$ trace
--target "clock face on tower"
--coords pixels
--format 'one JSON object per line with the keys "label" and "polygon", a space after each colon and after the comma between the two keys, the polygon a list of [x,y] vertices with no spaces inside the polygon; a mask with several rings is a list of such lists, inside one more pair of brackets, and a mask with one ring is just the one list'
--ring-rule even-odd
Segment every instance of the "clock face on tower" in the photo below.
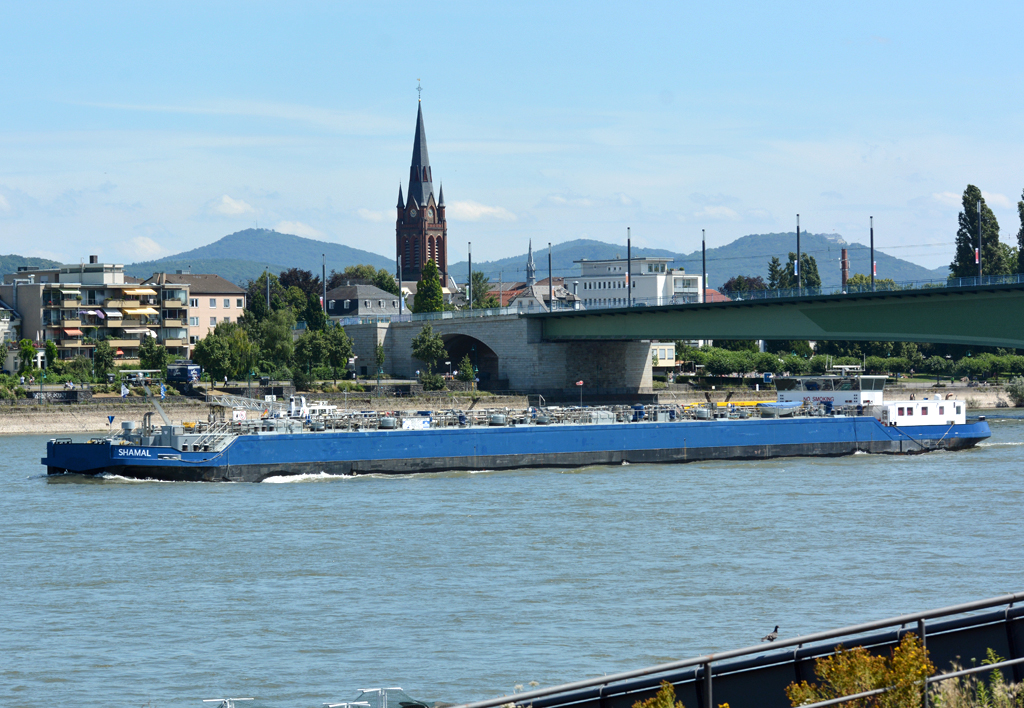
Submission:
{"label": "clock face on tower", "polygon": [[417,214],[417,210],[414,208],[409,210],[411,211],[409,212],[411,217],[415,218]]}
{"label": "clock face on tower", "polygon": [[433,208],[428,208],[428,212],[427,213],[428,217],[432,218],[434,213],[434,212]]}

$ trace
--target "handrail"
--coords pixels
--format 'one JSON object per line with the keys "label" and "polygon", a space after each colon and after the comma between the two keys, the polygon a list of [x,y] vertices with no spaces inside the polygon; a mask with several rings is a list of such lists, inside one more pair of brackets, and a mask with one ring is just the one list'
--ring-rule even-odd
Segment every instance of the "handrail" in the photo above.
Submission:
{"label": "handrail", "polygon": [[[630,679],[653,675],[684,668],[707,665],[725,660],[765,652],[763,643],[753,646],[717,653],[703,655],[696,657],[618,673],[515,694],[513,698],[506,696],[457,705],[452,708],[491,708],[512,702],[521,705],[535,699],[562,693],[611,684]],[[983,600],[898,616],[866,623],[785,639],[776,640],[772,645],[772,649],[803,645],[883,628],[903,625],[920,620],[931,619],[969,612],[1024,601],[1024,592],[1000,596]]]}

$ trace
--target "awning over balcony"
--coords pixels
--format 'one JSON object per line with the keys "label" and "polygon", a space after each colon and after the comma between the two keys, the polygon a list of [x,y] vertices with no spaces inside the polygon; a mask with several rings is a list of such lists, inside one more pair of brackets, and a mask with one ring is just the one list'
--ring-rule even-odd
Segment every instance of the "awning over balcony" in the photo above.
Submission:
{"label": "awning over balcony", "polygon": [[60,292],[61,294],[66,295],[74,296],[80,294],[80,290],[69,290],[61,289]]}
{"label": "awning over balcony", "polygon": [[116,355],[121,356],[123,356],[124,353],[122,349],[117,349],[116,351]]}
{"label": "awning over balcony", "polygon": [[127,334],[151,334],[151,330],[144,328],[126,328],[122,331]]}
{"label": "awning over balcony", "polygon": [[159,314],[158,310],[148,307],[143,308],[127,308],[123,311],[129,315],[154,315]]}
{"label": "awning over balcony", "polygon": [[124,294],[139,295],[155,295],[157,294],[156,290],[151,289],[147,288],[139,288],[135,289],[128,289],[124,290]]}
{"label": "awning over balcony", "polygon": [[114,309],[104,309],[103,311],[107,317],[114,318],[121,318],[123,317],[122,313],[118,310]]}
{"label": "awning over balcony", "polygon": [[79,329],[73,328],[66,328],[63,330],[66,335],[71,336],[78,337],[83,336],[83,332]]}

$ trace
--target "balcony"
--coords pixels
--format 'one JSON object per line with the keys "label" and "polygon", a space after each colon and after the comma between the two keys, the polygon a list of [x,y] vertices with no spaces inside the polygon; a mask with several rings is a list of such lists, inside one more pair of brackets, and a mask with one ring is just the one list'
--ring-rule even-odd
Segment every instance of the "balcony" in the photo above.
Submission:
{"label": "balcony", "polygon": [[113,299],[109,299],[104,302],[104,307],[115,308],[137,308],[142,306],[138,300]]}
{"label": "balcony", "polygon": [[175,318],[176,319],[164,319],[162,325],[165,327],[185,327],[184,320]]}
{"label": "balcony", "polygon": [[68,348],[81,348],[85,345],[82,339],[78,338],[65,338],[60,340],[61,347]]}
{"label": "balcony", "polygon": [[166,339],[162,342],[165,347],[180,347],[188,345],[185,339]]}
{"label": "balcony", "polygon": [[108,344],[111,348],[136,348],[140,346],[140,340],[134,339],[119,339],[111,338],[106,340]]}
{"label": "balcony", "polygon": [[184,300],[174,299],[168,300],[162,300],[162,308],[169,309],[183,309],[187,306]]}
{"label": "balcony", "polygon": [[80,327],[82,323],[79,317],[74,317],[72,318],[62,318],[60,326],[63,327]]}

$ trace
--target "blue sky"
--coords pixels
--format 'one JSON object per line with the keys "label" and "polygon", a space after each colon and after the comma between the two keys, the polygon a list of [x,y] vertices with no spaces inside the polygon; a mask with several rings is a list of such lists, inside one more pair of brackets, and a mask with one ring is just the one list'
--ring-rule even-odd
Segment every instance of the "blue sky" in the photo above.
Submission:
{"label": "blue sky", "polygon": [[5,3],[0,32],[0,251],[76,262],[90,254],[127,263],[191,249],[253,224],[393,255],[396,190],[408,177],[419,78],[423,84],[423,103],[433,176],[446,187],[451,261],[463,258],[468,240],[478,260],[524,253],[527,245],[587,238],[624,243],[627,225],[638,244],[684,251],[699,248],[702,227],[716,246],[750,233],[792,231],[799,212],[802,227],[867,243],[869,216],[875,216],[876,244],[886,252],[933,267],[950,262],[961,193],[969,182],[981,187],[1000,222],[1003,240],[1015,244],[1024,171],[1021,3],[688,3],[122,3]]}

